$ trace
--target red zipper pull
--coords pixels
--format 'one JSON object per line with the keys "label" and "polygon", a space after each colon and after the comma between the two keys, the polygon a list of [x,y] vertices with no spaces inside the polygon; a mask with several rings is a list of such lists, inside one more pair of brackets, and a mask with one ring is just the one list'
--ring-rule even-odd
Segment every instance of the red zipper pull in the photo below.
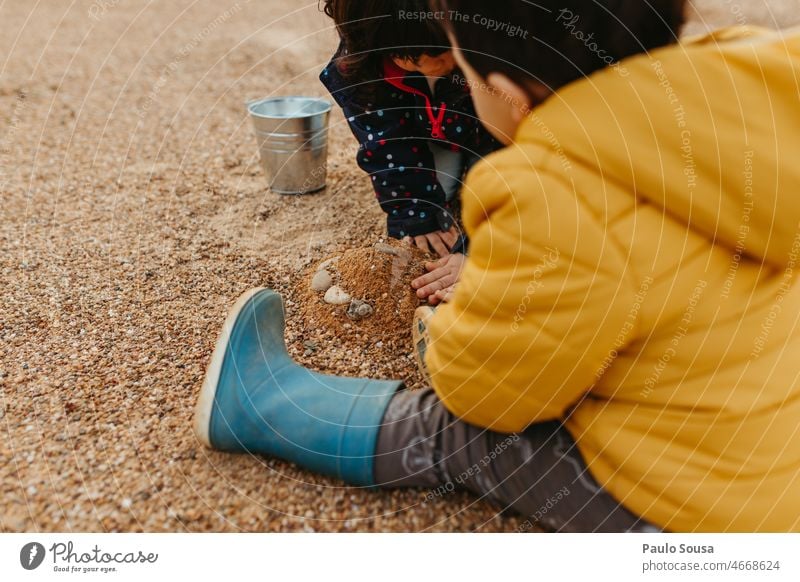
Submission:
{"label": "red zipper pull", "polygon": [[439,139],[444,140],[446,137],[442,129],[442,124],[444,120],[446,113],[446,109],[447,107],[446,103],[442,102],[437,116],[433,121],[432,136],[435,139]]}

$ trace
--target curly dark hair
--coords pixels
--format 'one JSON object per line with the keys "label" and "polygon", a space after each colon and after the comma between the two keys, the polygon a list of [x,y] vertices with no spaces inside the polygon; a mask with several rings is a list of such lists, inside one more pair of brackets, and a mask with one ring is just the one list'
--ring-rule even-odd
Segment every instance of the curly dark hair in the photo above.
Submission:
{"label": "curly dark hair", "polygon": [[426,0],[323,0],[323,12],[334,21],[342,43],[337,62],[340,73],[355,83],[372,81],[380,77],[383,62],[386,57],[394,57],[416,61],[424,54],[435,56],[451,49],[447,36],[436,15],[431,13]]}
{"label": "curly dark hair", "polygon": [[480,0],[430,0],[430,7],[444,16],[442,24],[454,37],[466,60],[484,78],[491,72],[499,72],[524,85],[524,81],[541,83],[553,90],[605,67],[615,65],[627,57],[676,42],[684,20],[685,0],[513,0],[492,1]]}

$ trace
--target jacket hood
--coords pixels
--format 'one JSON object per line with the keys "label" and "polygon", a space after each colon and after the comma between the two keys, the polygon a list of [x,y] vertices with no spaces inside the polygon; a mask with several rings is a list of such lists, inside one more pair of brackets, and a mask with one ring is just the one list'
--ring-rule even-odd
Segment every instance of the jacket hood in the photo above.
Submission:
{"label": "jacket hood", "polygon": [[629,59],[561,89],[531,113],[518,132],[517,143],[538,142],[565,155],[569,162],[595,168],[605,180],[623,185],[641,200],[656,206],[718,243],[775,267],[793,266],[800,258],[800,31],[780,33],[739,26]]}

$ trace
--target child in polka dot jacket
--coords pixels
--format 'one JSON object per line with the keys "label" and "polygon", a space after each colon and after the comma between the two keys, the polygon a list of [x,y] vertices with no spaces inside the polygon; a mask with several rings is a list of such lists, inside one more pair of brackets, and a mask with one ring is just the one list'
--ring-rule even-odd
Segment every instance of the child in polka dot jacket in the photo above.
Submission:
{"label": "child in polka dot jacket", "polygon": [[462,251],[464,243],[455,226],[459,192],[464,174],[473,163],[500,146],[477,120],[467,82],[455,65],[447,38],[424,0],[326,0],[324,10],[335,22],[341,41],[336,53],[319,77],[343,111],[359,145],[357,164],[370,175],[379,203],[387,215],[388,236],[413,241],[419,248],[445,256]]}

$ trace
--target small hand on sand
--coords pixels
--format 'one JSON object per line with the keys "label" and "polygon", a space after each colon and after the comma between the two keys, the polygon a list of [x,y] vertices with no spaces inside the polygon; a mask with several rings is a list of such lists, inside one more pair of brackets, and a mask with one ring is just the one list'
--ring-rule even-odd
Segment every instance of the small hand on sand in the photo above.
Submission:
{"label": "small hand on sand", "polygon": [[426,263],[425,267],[430,272],[412,281],[412,285],[420,299],[427,299],[430,304],[435,305],[441,302],[447,302],[450,298],[457,283],[466,260],[465,254],[455,253],[442,258],[436,261]]}
{"label": "small hand on sand", "polygon": [[458,234],[455,227],[451,227],[449,231],[438,231],[414,237],[405,237],[403,240],[408,244],[414,245],[423,251],[430,253],[434,252],[441,257],[447,257],[450,253],[450,249],[455,245],[458,240]]}

